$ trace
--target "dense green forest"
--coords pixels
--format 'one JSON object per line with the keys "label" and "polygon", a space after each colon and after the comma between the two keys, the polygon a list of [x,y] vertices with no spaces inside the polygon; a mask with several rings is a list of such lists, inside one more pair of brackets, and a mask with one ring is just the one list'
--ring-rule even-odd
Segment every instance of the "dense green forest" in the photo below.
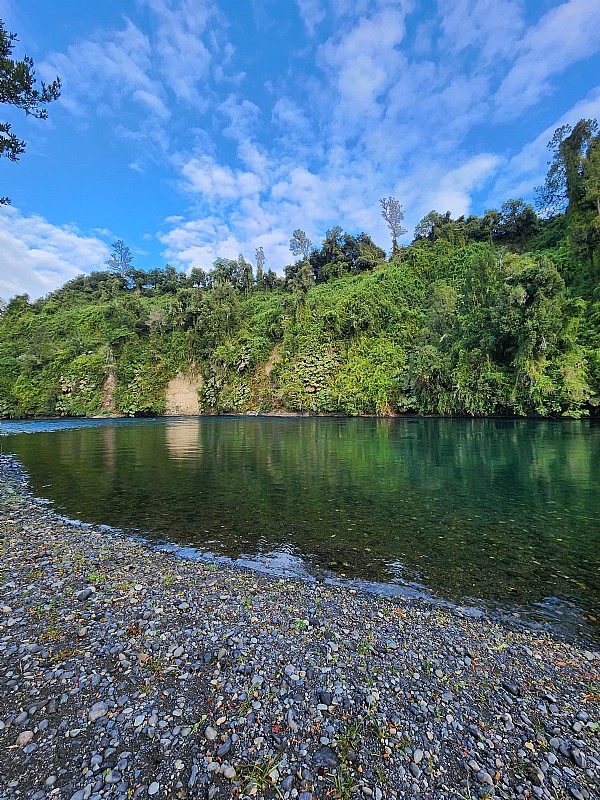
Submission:
{"label": "dense green forest", "polygon": [[429,414],[578,416],[595,412],[600,403],[600,138],[595,120],[557,129],[550,146],[552,157],[546,183],[537,190],[538,210],[520,200],[508,200],[499,209],[459,219],[433,211],[418,224],[411,246],[398,246],[400,207],[392,197],[381,202],[393,241],[391,258],[365,234],[351,235],[336,227],[328,231],[320,247],[314,247],[302,230],[295,231],[289,247],[298,259],[286,267],[284,279],[266,268],[262,249],[257,250],[255,262],[219,258],[208,272],[196,267],[187,275],[169,267],[146,272],[135,268],[127,247],[116,242],[108,270],[78,277],[43,299],[31,303],[25,294],[11,299],[0,311],[0,416],[85,415],[114,412],[131,415],[165,412],[167,384],[177,374],[197,377],[200,412],[280,411],[351,414]]}

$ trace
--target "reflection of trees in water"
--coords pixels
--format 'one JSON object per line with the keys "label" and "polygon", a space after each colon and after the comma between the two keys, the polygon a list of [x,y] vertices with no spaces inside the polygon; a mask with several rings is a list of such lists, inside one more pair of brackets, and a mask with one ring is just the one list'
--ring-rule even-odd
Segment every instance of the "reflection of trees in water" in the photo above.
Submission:
{"label": "reflection of trees in water", "polygon": [[466,596],[531,602],[552,595],[579,597],[590,609],[600,596],[597,585],[600,543],[595,521],[599,511],[593,476],[598,474],[600,426],[580,421],[558,423],[496,420],[276,419],[211,418],[195,420],[143,423],[14,438],[15,447],[38,486],[52,483],[52,494],[65,509],[95,521],[154,530],[183,543],[218,540],[220,552],[232,556],[285,547],[341,574],[373,580],[392,580],[402,566],[403,579],[423,582],[432,592],[457,599]]}

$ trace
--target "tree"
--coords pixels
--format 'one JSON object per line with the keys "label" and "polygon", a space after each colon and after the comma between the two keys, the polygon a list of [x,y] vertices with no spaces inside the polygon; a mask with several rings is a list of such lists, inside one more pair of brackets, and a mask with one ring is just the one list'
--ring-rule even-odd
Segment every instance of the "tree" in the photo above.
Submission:
{"label": "tree", "polygon": [[324,283],[333,278],[338,277],[351,268],[346,246],[349,240],[344,240],[343,231],[338,225],[327,231],[321,248],[313,250],[310,256],[311,267],[316,284]]}
{"label": "tree", "polygon": [[600,218],[600,137],[596,136],[591,143],[588,152],[586,161],[583,168],[583,182],[586,193],[589,199],[595,206],[597,218]]}
{"label": "tree", "polygon": [[244,257],[241,253],[238,258],[238,280],[240,287],[246,295],[249,295],[252,290],[253,284],[253,278],[252,265],[244,259]]}
{"label": "tree", "polygon": [[105,262],[109,268],[117,273],[121,276],[124,277],[133,259],[129,247],[126,246],[122,240],[118,240],[111,245],[113,252],[110,258]]}
{"label": "tree", "polygon": [[291,265],[287,265],[284,269],[285,275],[285,288],[294,294],[304,298],[313,283],[313,277],[310,263],[308,259],[302,259]]}
{"label": "tree", "polygon": [[305,232],[299,229],[295,229],[292,239],[290,239],[289,248],[292,253],[297,256],[302,256],[304,260],[308,260],[313,249],[313,243],[307,236]]}
{"label": "tree", "polygon": [[[47,119],[47,111],[44,105],[57,99],[60,95],[61,82],[58,77],[50,84],[41,83],[40,89],[35,88],[36,80],[33,60],[25,55],[23,61],[15,61],[11,57],[17,35],[5,30],[2,20],[0,20],[0,103],[5,103],[24,110],[26,115],[39,119]],[[0,123],[0,157],[4,156],[15,163],[25,151],[27,145],[13,133],[9,123]],[[10,198],[1,197],[0,204],[10,204]]]}
{"label": "tree", "polygon": [[263,286],[263,277],[264,273],[265,257],[264,250],[262,246],[256,248],[255,256],[256,270],[256,284],[259,288]]}
{"label": "tree", "polygon": [[552,160],[548,162],[549,168],[544,185],[534,188],[536,196],[536,206],[543,215],[549,217],[565,211],[568,201],[564,165],[561,154],[562,144],[572,130],[570,125],[563,125],[555,130],[552,138],[547,146],[553,153]]}
{"label": "tree", "polygon": [[415,227],[414,236],[414,240],[422,239],[426,239],[433,242],[440,237],[442,228],[451,223],[451,215],[449,211],[444,215],[432,209]]}
{"label": "tree", "polygon": [[535,236],[539,229],[539,223],[533,207],[529,204],[524,203],[523,198],[510,199],[502,204],[499,216],[493,231],[494,240],[500,244],[504,244],[514,249],[518,252],[523,252],[528,244]]}
{"label": "tree", "polygon": [[397,199],[390,196],[389,197],[380,199],[380,203],[382,210],[382,215],[391,230],[392,236],[392,258],[399,251],[398,238],[408,231],[402,226],[402,222],[405,216],[401,205]]}
{"label": "tree", "polygon": [[579,262],[597,268],[600,255],[600,222],[598,214],[600,207],[598,149],[599,145],[598,122],[592,119],[582,119],[571,129],[569,125],[557,129],[549,145],[555,151],[544,185],[537,188],[538,202],[546,215],[559,211],[564,211],[568,238],[572,253]]}
{"label": "tree", "polygon": [[552,139],[548,144],[548,148],[552,150],[553,155],[544,185],[535,188],[537,208],[547,217],[567,210],[572,211],[577,209],[585,195],[584,175],[587,158],[597,137],[598,127],[597,121],[582,119],[572,128],[568,125],[560,126],[555,132]]}

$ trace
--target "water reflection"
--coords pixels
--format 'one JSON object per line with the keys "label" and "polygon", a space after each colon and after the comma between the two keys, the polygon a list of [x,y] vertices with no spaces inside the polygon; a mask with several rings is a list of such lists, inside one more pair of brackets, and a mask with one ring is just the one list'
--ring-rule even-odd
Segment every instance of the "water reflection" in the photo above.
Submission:
{"label": "water reflection", "polygon": [[600,467],[600,426],[592,421],[431,420],[205,418],[107,423],[69,430],[7,436],[4,443],[20,457],[31,476],[35,490],[52,498],[62,512],[84,520],[143,530],[178,543],[232,558],[260,561],[280,571],[325,571],[338,576],[413,587],[459,602],[474,600],[525,608],[553,618],[570,609],[568,602],[592,618],[600,604],[600,503],[594,479]]}
{"label": "water reflection", "polygon": [[201,436],[201,429],[197,424],[185,422],[181,424],[167,426],[165,430],[165,438],[168,452],[170,459],[196,459],[202,447]]}

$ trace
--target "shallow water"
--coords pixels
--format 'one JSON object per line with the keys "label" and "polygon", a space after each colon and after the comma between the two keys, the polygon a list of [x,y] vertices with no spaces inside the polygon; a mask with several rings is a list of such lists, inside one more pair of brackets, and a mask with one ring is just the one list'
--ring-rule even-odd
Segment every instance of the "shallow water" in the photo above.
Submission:
{"label": "shallow water", "polygon": [[400,594],[425,594],[458,603],[512,611],[600,639],[600,607],[600,421],[575,421],[209,417],[181,419],[3,422],[2,449],[17,455],[29,474],[34,494],[51,499],[55,510],[76,519],[134,530],[206,554],[228,557],[284,573],[326,573],[343,579],[373,582]]}

